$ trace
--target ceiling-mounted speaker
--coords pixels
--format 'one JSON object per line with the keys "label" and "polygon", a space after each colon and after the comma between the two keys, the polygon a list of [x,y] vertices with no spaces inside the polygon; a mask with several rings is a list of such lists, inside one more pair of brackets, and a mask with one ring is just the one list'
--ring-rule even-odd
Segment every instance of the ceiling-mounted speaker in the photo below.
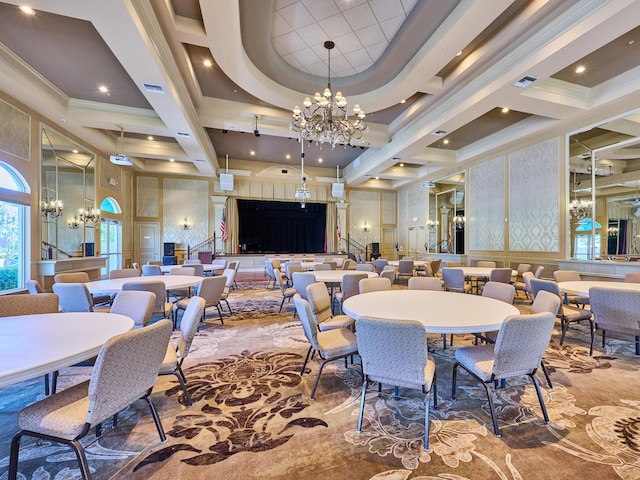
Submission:
{"label": "ceiling-mounted speaker", "polygon": [[342,183],[332,183],[332,196],[336,198],[340,198],[343,196],[344,192],[344,184]]}
{"label": "ceiling-mounted speaker", "polygon": [[220,174],[220,189],[224,191],[229,190],[229,191],[234,189],[234,187],[233,174]]}

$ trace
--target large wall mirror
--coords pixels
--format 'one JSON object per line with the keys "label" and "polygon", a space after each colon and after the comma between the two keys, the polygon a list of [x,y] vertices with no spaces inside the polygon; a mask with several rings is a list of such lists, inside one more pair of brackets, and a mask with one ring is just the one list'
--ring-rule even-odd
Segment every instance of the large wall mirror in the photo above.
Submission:
{"label": "large wall mirror", "polygon": [[465,254],[465,230],[466,226],[465,207],[465,173],[458,173],[435,182],[435,187],[429,192],[429,217],[427,221],[427,226],[429,242],[427,244],[428,250],[436,253]]}
{"label": "large wall mirror", "polygon": [[571,240],[570,258],[585,260],[604,259],[627,260],[637,260],[640,256],[637,246],[637,222],[640,217],[640,201],[636,202],[640,180],[640,111],[634,111],[585,130],[568,135],[570,183],[569,188],[571,198],[569,208]]}
{"label": "large wall mirror", "polygon": [[99,227],[99,214],[95,205],[95,154],[44,124],[41,128],[41,163],[42,181],[41,185],[42,253],[42,260],[53,260],[94,255],[94,229]]}

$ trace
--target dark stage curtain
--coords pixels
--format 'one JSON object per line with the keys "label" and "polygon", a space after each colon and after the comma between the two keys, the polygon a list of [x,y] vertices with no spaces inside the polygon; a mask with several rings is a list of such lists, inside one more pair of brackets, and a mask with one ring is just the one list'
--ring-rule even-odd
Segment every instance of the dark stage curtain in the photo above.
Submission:
{"label": "dark stage curtain", "polygon": [[244,200],[238,199],[239,235],[240,246],[243,253],[315,253],[324,251],[326,223],[326,204],[307,203],[305,208],[301,208],[300,203],[294,202],[261,201],[257,200]]}

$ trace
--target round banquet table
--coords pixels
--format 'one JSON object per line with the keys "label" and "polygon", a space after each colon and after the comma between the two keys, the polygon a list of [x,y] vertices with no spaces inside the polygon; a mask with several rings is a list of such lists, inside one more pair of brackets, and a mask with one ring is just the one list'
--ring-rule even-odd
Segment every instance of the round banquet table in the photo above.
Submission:
{"label": "round banquet table", "polygon": [[452,292],[409,290],[390,290],[356,295],[345,300],[343,304],[343,312],[356,319],[365,316],[402,320],[413,320],[422,323],[427,333],[452,334],[475,333],[499,330],[507,316],[520,314],[515,306],[492,298]]}
{"label": "round banquet table", "polygon": [[[204,272],[211,272],[215,275],[225,270],[226,267],[223,265],[203,264],[203,268]],[[176,268],[188,267],[191,265],[163,265],[159,267],[163,273],[170,273],[171,269]]]}
{"label": "round banquet table", "polygon": [[330,284],[341,283],[344,275],[359,273],[365,273],[369,276],[367,278],[378,277],[378,274],[374,272],[364,272],[352,270],[326,270],[322,271],[317,271],[311,272],[315,275],[316,281],[325,283]]}
{"label": "round banquet table", "polygon": [[[427,261],[419,260],[414,260],[414,267],[419,267],[423,266],[427,263],[429,263]],[[396,267],[399,267],[399,260],[390,260],[389,262],[388,260],[388,265]]]}
{"label": "round banquet table", "polygon": [[600,281],[568,281],[564,282],[558,282],[558,285],[562,293],[568,294],[570,295],[589,296],[589,289],[593,287],[606,288],[620,290],[632,290],[640,292],[640,283],[622,282]]}
{"label": "round banquet table", "polygon": [[[465,277],[490,277],[491,273],[495,268],[489,267],[468,267],[462,266],[464,267],[451,267],[454,268],[459,268],[463,270]],[[512,270],[512,276],[516,276],[518,272],[516,270]]]}
{"label": "round banquet table", "polygon": [[96,356],[106,341],[113,336],[129,331],[135,326],[132,319],[124,315],[94,312],[74,313],[55,313],[13,316],[1,318],[2,332],[0,336],[0,387],[41,376]]}
{"label": "round banquet table", "polygon": [[199,284],[203,277],[188,275],[157,275],[153,276],[134,277],[98,280],[85,283],[91,294],[112,294],[121,291],[124,284],[130,282],[136,282],[161,281],[165,284],[165,290],[171,290],[191,287]]}

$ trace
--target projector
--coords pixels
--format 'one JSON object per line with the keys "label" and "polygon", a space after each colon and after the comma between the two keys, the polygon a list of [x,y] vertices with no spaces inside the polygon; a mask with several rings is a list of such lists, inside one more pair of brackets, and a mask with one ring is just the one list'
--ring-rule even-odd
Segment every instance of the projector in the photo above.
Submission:
{"label": "projector", "polygon": [[421,184],[421,186],[424,188],[433,188],[436,186],[434,181],[426,181]]}
{"label": "projector", "polygon": [[128,157],[123,154],[116,154],[118,155],[114,155],[110,156],[110,162],[114,164],[119,165],[132,166],[133,164],[132,160]]}

